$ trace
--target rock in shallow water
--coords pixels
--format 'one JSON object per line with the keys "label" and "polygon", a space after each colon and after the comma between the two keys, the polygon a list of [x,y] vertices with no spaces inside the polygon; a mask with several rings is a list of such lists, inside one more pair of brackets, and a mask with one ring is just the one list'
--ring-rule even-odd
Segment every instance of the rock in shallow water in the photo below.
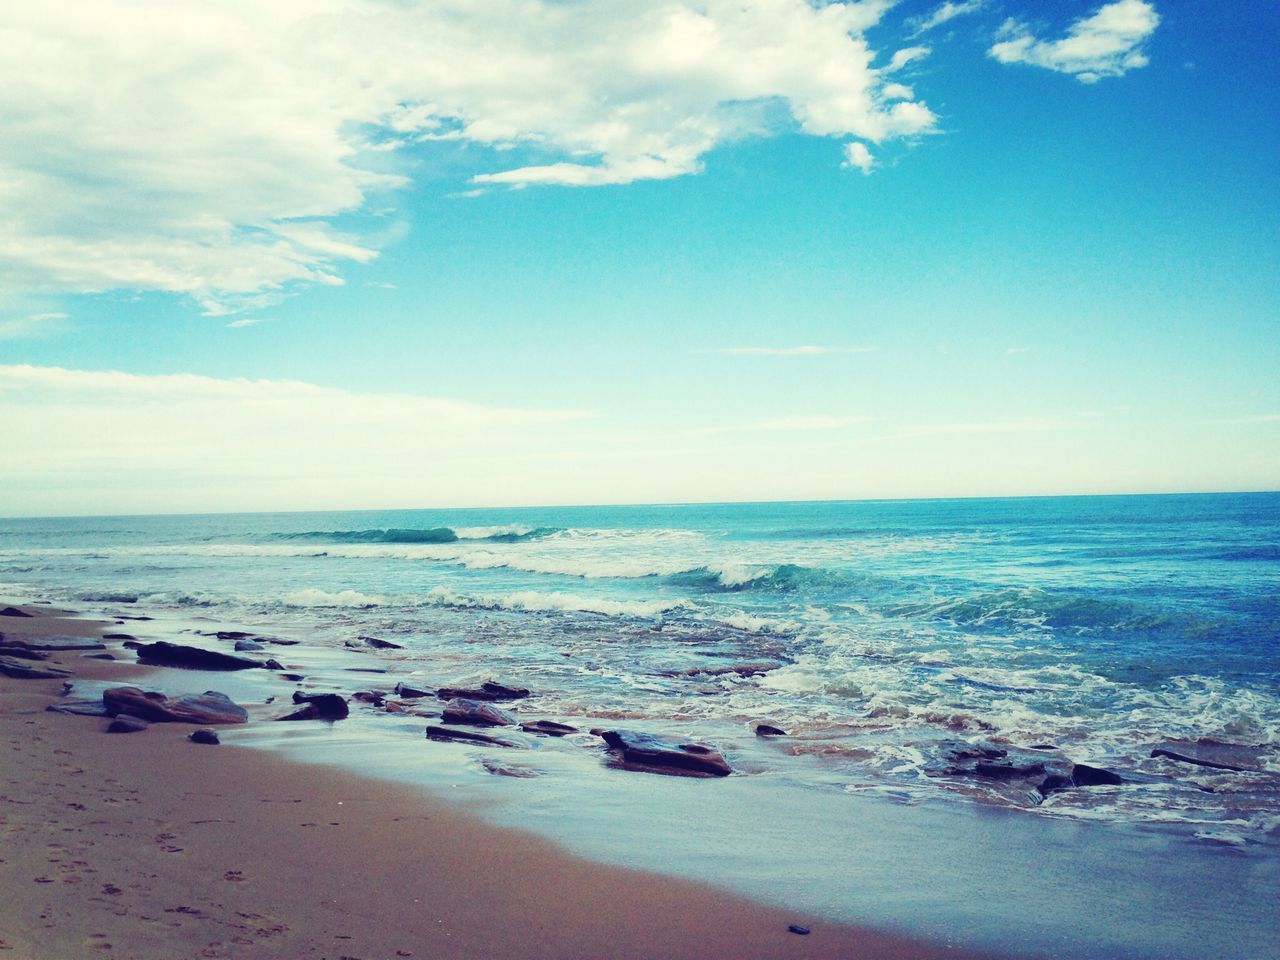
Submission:
{"label": "rock in shallow water", "polygon": [[107,727],[106,732],[111,733],[131,733],[144,731],[150,725],[147,720],[128,714],[122,713],[117,715]]}
{"label": "rock in shallow water", "polygon": [[139,661],[143,663],[193,669],[216,670],[238,670],[262,667],[262,664],[255,660],[200,648],[171,643],[166,641],[158,641],[154,643],[140,645],[136,648]]}
{"label": "rock in shallow water", "polygon": [[334,720],[345,719],[349,714],[348,704],[342,696],[333,693],[309,694],[296,691],[293,695],[293,703],[303,705],[302,709],[277,719],[282,720],[307,720],[311,719]]}
{"label": "rock in shallow water", "polygon": [[526,732],[555,737],[561,737],[578,732],[578,728],[570,725],[548,720],[537,720],[520,723],[520,728]]}
{"label": "rock in shallow water", "polygon": [[210,745],[216,745],[220,744],[220,739],[216,731],[202,728],[194,731],[188,735],[188,739],[194,743]]}
{"label": "rock in shallow water", "polygon": [[600,733],[620,766],[629,769],[651,772],[699,776],[727,776],[733,772],[725,758],[716,750],[703,744],[678,742],[654,735],[630,731],[607,730]]}
{"label": "rock in shallow water", "polygon": [[394,691],[396,695],[402,698],[409,699],[428,697],[434,697],[438,694],[436,690],[426,687],[420,687],[399,681],[395,686]]}
{"label": "rock in shallow water", "polygon": [[456,698],[449,701],[444,708],[442,716],[443,723],[486,727],[514,725],[516,722],[514,717],[504,711],[489,704],[465,698]]}
{"label": "rock in shallow water", "polygon": [[477,688],[442,688],[437,691],[438,698],[447,700],[461,698],[476,701],[501,701],[526,698],[530,696],[530,691],[525,688],[517,688],[494,682],[486,681]]}
{"label": "rock in shallow water", "polygon": [[253,640],[245,639],[235,641],[234,648],[235,652],[252,652],[261,651],[264,649],[263,645]]}
{"label": "rock in shallow water", "polygon": [[72,675],[67,671],[52,667],[36,667],[12,657],[0,656],[0,673],[15,679],[60,679]]}
{"label": "rock in shallow water", "polygon": [[763,723],[759,723],[755,728],[755,735],[759,737],[780,736],[787,736],[784,730],[772,725]]}
{"label": "rock in shallow water", "polygon": [[510,740],[477,732],[439,726],[427,726],[426,731],[426,738],[435,741],[450,741],[513,748],[520,745]]}
{"label": "rock in shallow water", "polygon": [[226,695],[216,691],[208,691],[199,695],[186,695],[170,699],[163,694],[126,686],[106,690],[103,694],[103,702],[108,712],[114,715],[126,713],[154,722],[177,722],[203,724],[236,724],[248,722],[247,711],[230,700]]}
{"label": "rock in shallow water", "polygon": [[9,606],[0,611],[0,616],[20,618],[32,618],[33,615],[15,607]]}

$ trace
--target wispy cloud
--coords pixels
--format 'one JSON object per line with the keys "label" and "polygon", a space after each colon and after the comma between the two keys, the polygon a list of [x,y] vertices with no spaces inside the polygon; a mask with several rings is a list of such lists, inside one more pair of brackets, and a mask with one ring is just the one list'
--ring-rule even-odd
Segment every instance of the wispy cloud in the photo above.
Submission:
{"label": "wispy cloud", "polygon": [[865,36],[891,4],[886,0],[815,5],[803,0],[678,0],[663,4],[617,4],[609,0],[388,3],[383,0],[228,0],[215,4],[186,0],[140,7],[132,0],[72,4],[1,4],[0,127],[0,287],[51,292],[156,290],[188,295],[212,315],[271,303],[300,283],[338,284],[346,264],[373,259],[382,240],[375,234],[335,229],[333,217],[381,213],[407,180],[399,148],[445,138],[475,145],[471,187],[618,184],[697,173],[707,153],[727,141],[788,131],[864,145],[845,159],[866,170],[871,146],[932,131],[935,115],[879,70]]}
{"label": "wispy cloud", "polygon": [[944,24],[957,17],[978,12],[987,6],[986,0],[962,0],[955,2],[949,0],[936,8],[928,15],[910,20],[909,24],[914,28],[914,37]]}
{"label": "wispy cloud", "polygon": [[246,317],[227,322],[226,327],[236,329],[247,327],[261,322],[262,318],[258,317]]}
{"label": "wispy cloud", "polygon": [[56,332],[64,327],[68,314],[61,312],[41,312],[0,320],[0,339],[16,339],[43,336]]}
{"label": "wispy cloud", "polygon": [[1100,7],[1096,12],[1073,23],[1060,40],[1038,40],[1025,23],[1014,19],[1005,21],[998,36],[1003,37],[987,51],[991,57],[1004,63],[1024,63],[1072,75],[1082,82],[1093,83],[1105,77],[1120,76],[1130,70],[1145,66],[1149,61],[1142,47],[1161,21],[1153,4],[1143,0],[1118,0]]}
{"label": "wispy cloud", "polygon": [[852,354],[874,352],[877,348],[873,346],[840,346],[798,345],[784,347],[740,346],[724,348],[717,352],[730,355],[747,356],[811,356],[833,354]]}

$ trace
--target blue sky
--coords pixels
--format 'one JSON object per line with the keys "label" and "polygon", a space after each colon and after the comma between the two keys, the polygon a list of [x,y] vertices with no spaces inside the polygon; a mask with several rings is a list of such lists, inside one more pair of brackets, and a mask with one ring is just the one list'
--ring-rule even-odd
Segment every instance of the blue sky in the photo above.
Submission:
{"label": "blue sky", "polygon": [[10,10],[0,21],[19,41],[0,94],[0,184],[0,438],[0,514],[1263,489],[1280,487],[1280,119],[1279,12],[1274,3],[1074,2],[656,4],[383,2],[168,5],[149,11],[105,1],[64,11]]}

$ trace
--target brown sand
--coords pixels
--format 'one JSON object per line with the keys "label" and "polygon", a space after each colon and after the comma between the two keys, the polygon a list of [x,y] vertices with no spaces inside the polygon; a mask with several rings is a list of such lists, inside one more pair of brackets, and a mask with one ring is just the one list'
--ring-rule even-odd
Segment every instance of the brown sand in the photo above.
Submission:
{"label": "brown sand", "polygon": [[[801,916],[688,881],[590,863],[531,835],[488,825],[410,787],[361,778],[335,768],[297,765],[266,751],[189,743],[186,725],[158,724],[138,734],[105,735],[106,720],[46,712],[62,681],[0,679],[0,960],[247,958],[359,958],[787,958],[968,958],[974,953]],[[0,617],[0,629],[9,640],[50,633],[97,636],[105,624],[63,619],[47,608],[27,607],[37,619]],[[131,663],[100,661],[65,652],[54,659],[80,676],[129,682],[146,671]],[[790,922],[812,927],[809,937],[787,932]]]}

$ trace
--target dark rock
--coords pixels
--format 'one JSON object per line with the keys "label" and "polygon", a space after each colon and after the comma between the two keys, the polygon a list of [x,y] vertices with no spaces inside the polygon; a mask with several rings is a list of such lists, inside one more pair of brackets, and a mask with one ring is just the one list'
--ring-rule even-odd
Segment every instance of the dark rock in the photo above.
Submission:
{"label": "dark rock", "polygon": [[6,656],[0,656],[0,673],[15,679],[61,679],[71,675],[69,671],[53,667],[36,667],[15,658]]}
{"label": "dark rock", "polygon": [[1058,774],[1050,774],[1038,785],[1036,789],[1042,799],[1048,796],[1052,793],[1060,790],[1073,788],[1075,784],[1070,775]]}
{"label": "dark rock", "polygon": [[301,708],[290,713],[276,718],[279,721],[301,721],[326,719],[323,715],[321,708],[312,703],[305,703]]}
{"label": "dark rock", "polygon": [[63,701],[49,705],[46,711],[75,715],[81,715],[107,717],[114,715],[108,709],[101,699],[92,700],[86,699],[76,699]]}
{"label": "dark rock", "polygon": [[1154,758],[1162,757],[1181,762],[1216,769],[1238,772],[1255,772],[1246,767],[1239,766],[1224,762],[1194,757],[1189,755],[1162,748],[1156,748],[1151,751],[1150,756]]}
{"label": "dark rock", "polygon": [[763,661],[728,665],[699,667],[694,667],[683,669],[658,671],[661,675],[673,677],[688,676],[719,676],[735,674],[744,678],[758,676],[771,671],[779,669],[782,665],[776,662]]}
{"label": "dark rock", "polygon": [[23,618],[32,618],[33,615],[15,607],[11,606],[7,606],[2,610],[0,610],[0,616]]}
{"label": "dark rock", "polygon": [[589,734],[593,736],[603,737],[606,731],[602,728],[598,727],[594,727],[589,729]]}
{"label": "dark rock", "polygon": [[280,719],[309,719],[316,718],[330,720],[345,719],[349,714],[349,708],[345,698],[337,694],[330,693],[308,694],[297,691],[292,694],[293,703],[298,704],[304,704],[315,709],[314,716],[302,717],[293,715]]}
{"label": "dark rock", "polygon": [[499,701],[519,699],[530,696],[530,690],[523,688],[517,688],[494,682],[486,681],[478,688],[442,688],[437,691],[437,696],[441,699],[449,700],[457,698],[461,698],[476,701]]}
{"label": "dark rock", "polygon": [[373,691],[359,691],[352,694],[352,699],[377,706],[382,706],[385,701],[384,695]]}
{"label": "dark rock", "polygon": [[346,641],[346,646],[354,648],[395,649],[404,649],[402,645],[375,637],[369,636],[361,636],[353,640]]}
{"label": "dark rock", "polygon": [[537,720],[520,723],[520,728],[527,732],[556,737],[561,737],[578,732],[578,727],[547,720]]}
{"label": "dark rock", "polygon": [[791,924],[787,927],[789,932],[799,935],[809,935],[811,932],[809,928],[799,924]]}
{"label": "dark rock", "polygon": [[1105,785],[1119,785],[1124,783],[1123,778],[1111,771],[1078,763],[1073,766],[1071,777],[1075,786],[1082,787]]}
{"label": "dark rock", "polygon": [[69,636],[48,636],[46,637],[28,638],[22,641],[8,641],[12,644],[18,644],[28,649],[56,652],[87,650],[106,650],[105,643],[89,638]]}
{"label": "dark rock", "polygon": [[147,720],[125,713],[117,714],[107,728],[106,733],[131,733],[144,731],[150,725]]}
{"label": "dark rock", "polygon": [[193,669],[214,670],[237,670],[262,667],[264,665],[255,660],[200,648],[160,641],[142,645],[137,648],[139,662],[144,663]]}
{"label": "dark rock", "polygon": [[1047,744],[1033,744],[1029,749],[1041,751],[1051,751],[1059,749],[1055,745]]}
{"label": "dark rock", "polygon": [[344,668],[345,672],[351,672],[375,674],[385,674],[388,672],[386,668]]}
{"label": "dark rock", "polygon": [[252,637],[254,634],[242,631],[217,631],[215,634],[216,638],[222,640],[240,640]]}
{"label": "dark rock", "polygon": [[703,776],[728,776],[733,769],[719,752],[705,745],[693,743],[681,743],[653,735],[629,731],[608,730],[601,734],[610,749],[624,768],[653,772]]}
{"label": "dark rock", "polygon": [[96,653],[94,654],[89,654],[83,655],[89,659],[113,661],[116,659],[114,655],[110,653]]}
{"label": "dark rock", "polygon": [[427,726],[426,731],[426,738],[435,741],[448,741],[469,743],[503,747],[518,747],[518,744],[510,740],[481,733],[440,726]]}
{"label": "dark rock", "polygon": [[995,747],[989,744],[971,744],[963,741],[947,740],[941,742],[940,746],[944,755],[952,762],[960,762],[970,760],[997,760],[1007,756],[1007,750]]}
{"label": "dark rock", "polygon": [[237,652],[252,652],[261,651],[264,649],[263,645],[255,641],[246,639],[236,640],[233,649]]}
{"label": "dark rock", "polygon": [[188,738],[191,742],[199,744],[214,745],[220,744],[220,738],[215,730],[202,728],[189,733]]}
{"label": "dark rock", "polygon": [[177,722],[212,725],[246,723],[248,718],[247,711],[219,692],[209,691],[199,695],[184,695],[171,699],[160,693],[143,691],[139,688],[126,686],[105,690],[102,696],[105,707],[113,715],[127,713],[154,722]]}
{"label": "dark rock", "polygon": [[305,679],[305,675],[294,673],[282,673],[281,677],[292,682],[299,682]]}
{"label": "dark rock", "polygon": [[990,779],[1007,780],[1028,778],[1045,773],[1045,767],[1043,763],[1016,764],[1007,760],[981,761],[976,763],[973,772],[978,776]]}
{"label": "dark rock", "polygon": [[18,640],[0,644],[0,656],[4,656],[33,661],[41,661],[48,660],[52,654],[48,652],[33,650]]}
{"label": "dark rock", "polygon": [[294,639],[290,639],[271,637],[261,638],[267,643],[275,645],[290,646],[297,645],[301,642]]}
{"label": "dark rock", "polygon": [[760,723],[755,728],[755,735],[759,737],[772,736],[788,736],[783,730],[770,724]]}
{"label": "dark rock", "polygon": [[265,669],[280,671],[285,669],[283,664],[273,658],[267,660],[263,665]]}
{"label": "dark rock", "polygon": [[155,619],[151,616],[141,615],[134,615],[118,614],[118,613],[114,616],[119,620],[142,621],[151,621]]}
{"label": "dark rock", "polygon": [[111,633],[102,635],[104,640],[121,641],[137,640],[135,636],[125,633]]}
{"label": "dark rock", "polygon": [[127,640],[122,643],[123,648],[127,649],[136,650],[144,646],[143,642],[136,640]]}
{"label": "dark rock", "polygon": [[504,711],[488,704],[465,698],[454,698],[447,703],[442,714],[443,723],[476,726],[498,726],[515,725],[515,719]]}
{"label": "dark rock", "polygon": [[410,699],[436,696],[436,691],[430,688],[424,687],[418,687],[402,682],[396,684],[394,691],[400,698]]}
{"label": "dark rock", "polygon": [[523,764],[507,763],[487,758],[481,760],[481,766],[488,772],[496,775],[517,778],[535,778],[539,775],[537,771]]}

